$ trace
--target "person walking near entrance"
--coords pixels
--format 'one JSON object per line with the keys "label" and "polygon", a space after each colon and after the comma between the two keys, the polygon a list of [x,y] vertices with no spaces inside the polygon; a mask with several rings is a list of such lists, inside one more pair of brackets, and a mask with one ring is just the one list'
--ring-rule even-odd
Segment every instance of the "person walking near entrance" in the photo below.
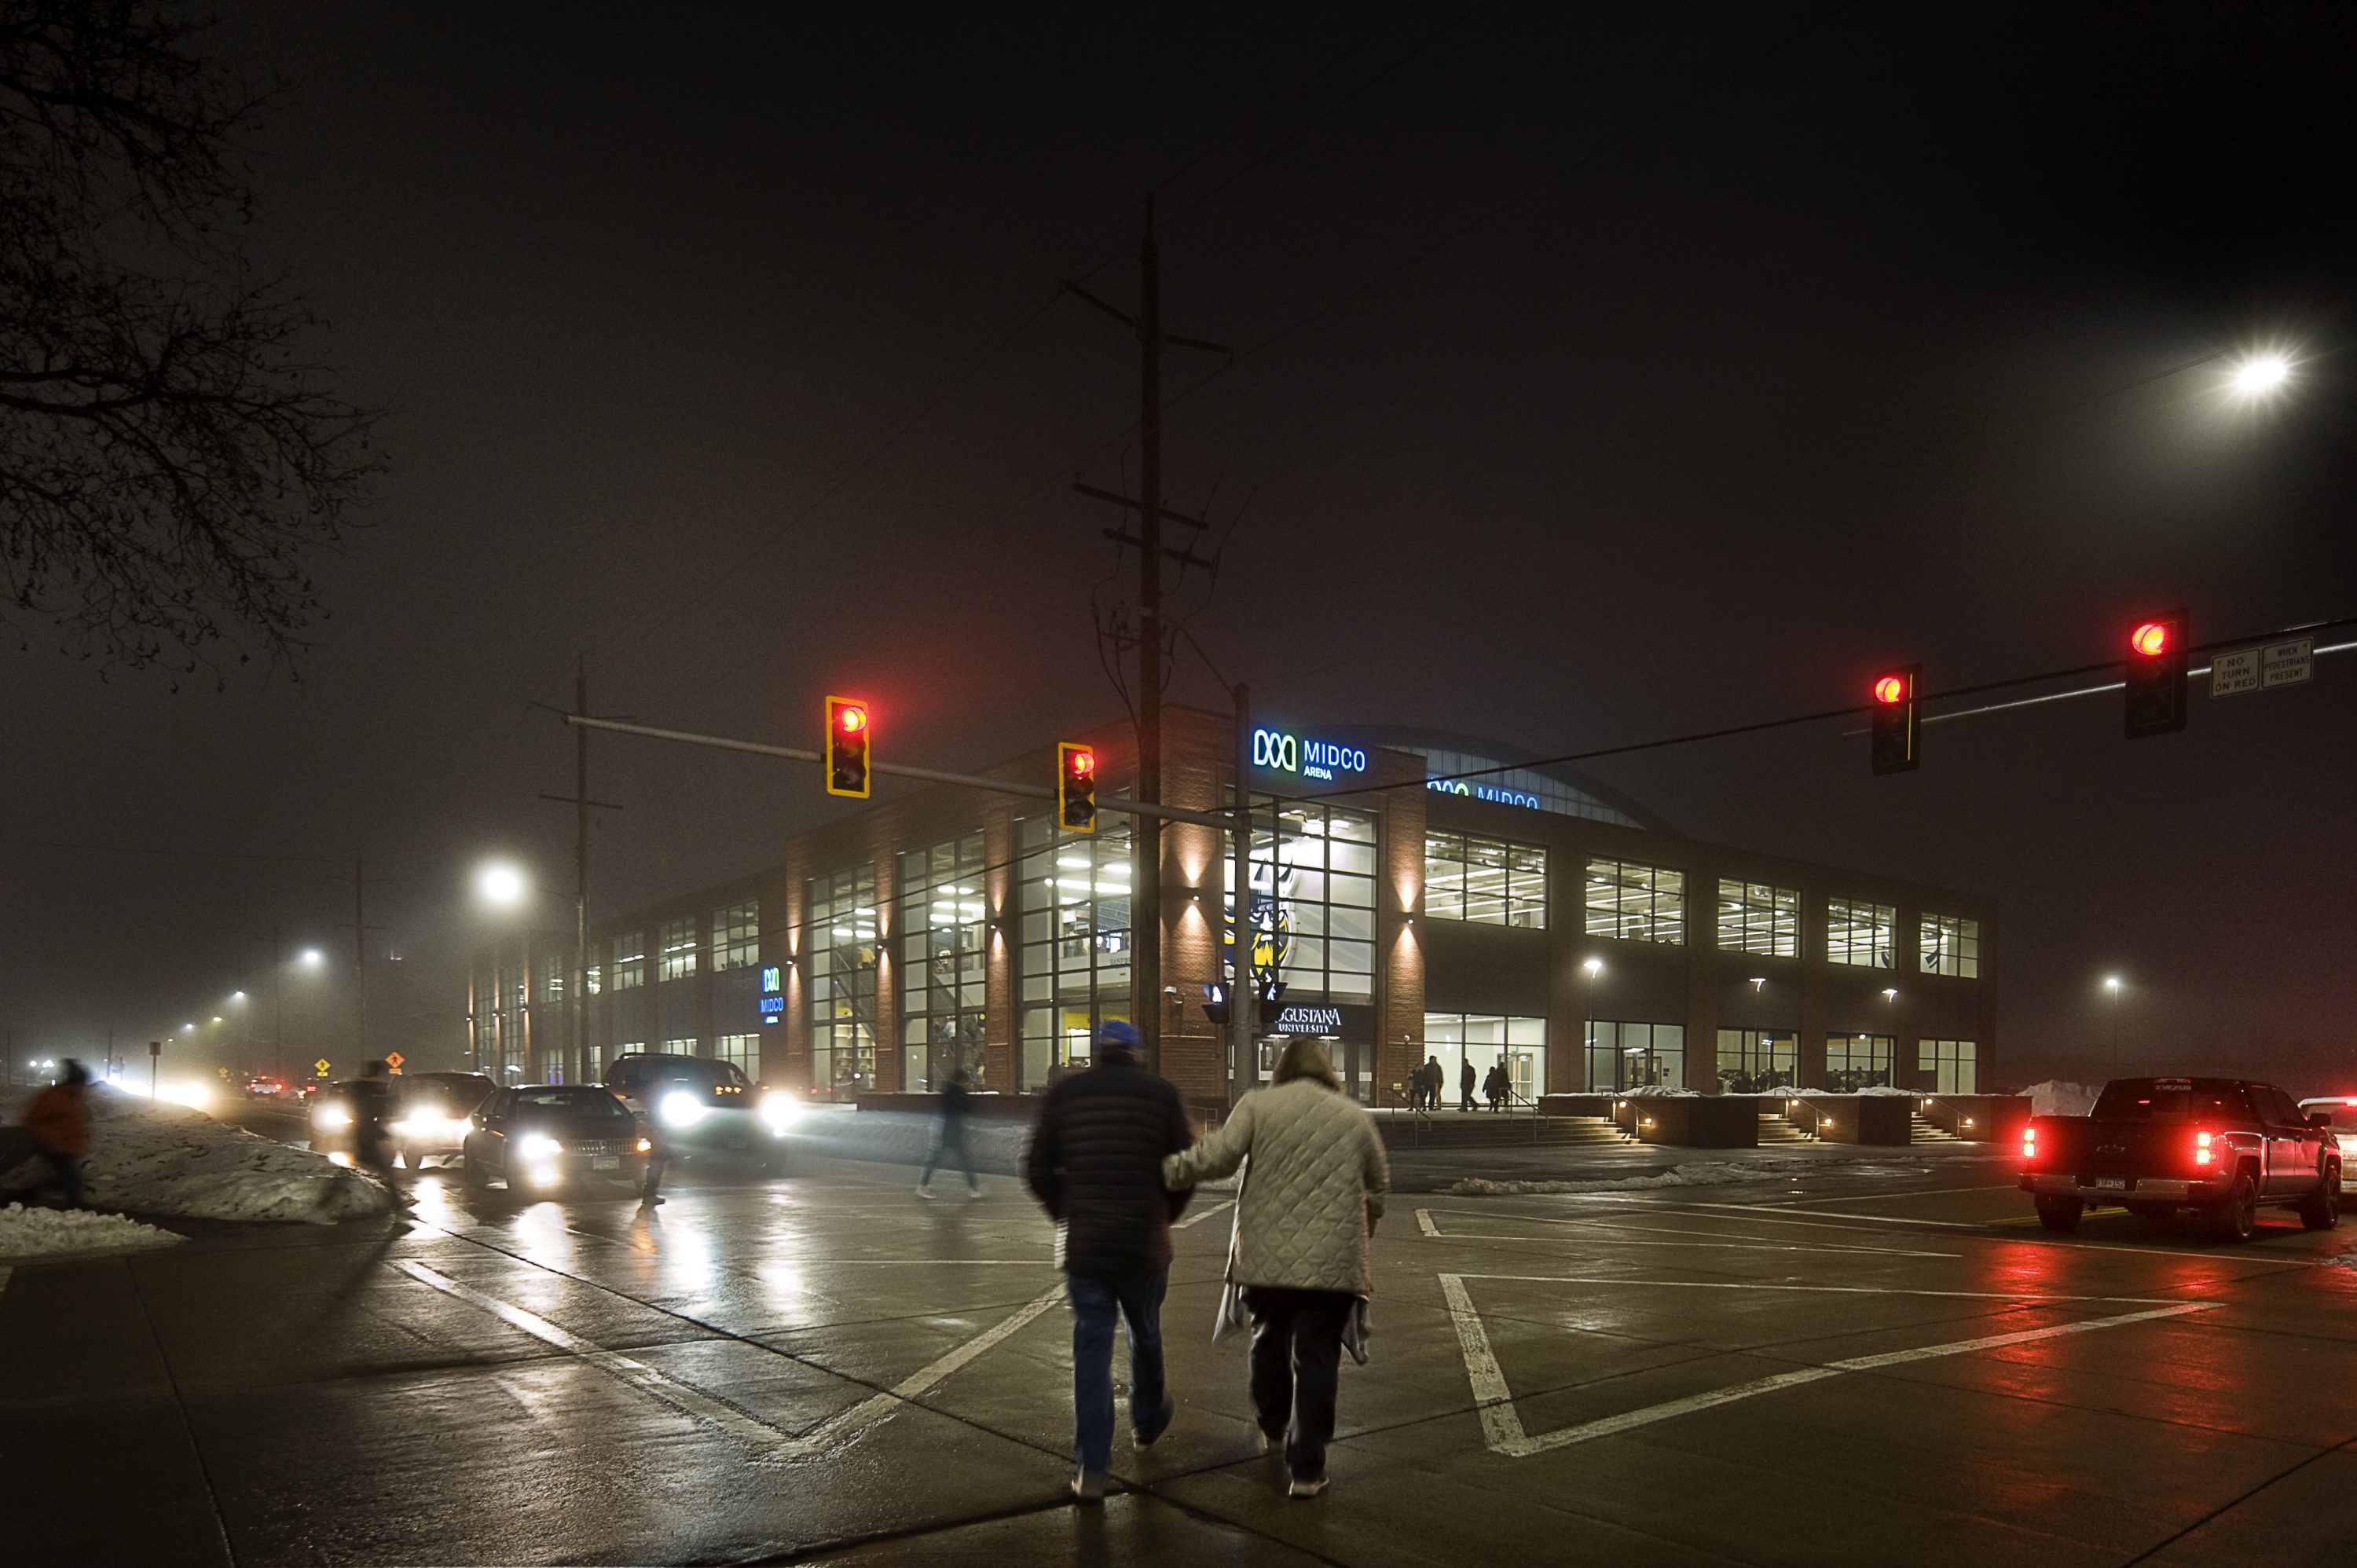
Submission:
{"label": "person walking near entrance", "polygon": [[1436,1057],[1429,1058],[1424,1069],[1425,1086],[1424,1110],[1436,1112],[1445,1090],[1446,1073]]}
{"label": "person walking near entrance", "polygon": [[[1298,1037],[1286,1045],[1269,1087],[1244,1096],[1226,1123],[1200,1144],[1162,1162],[1164,1179],[1176,1190],[1228,1175],[1251,1161],[1238,1200],[1225,1280],[1253,1324],[1250,1387],[1263,1450],[1283,1443],[1292,1498],[1315,1498],[1327,1488],[1326,1454],[1335,1423],[1340,1352],[1350,1332],[1354,1359],[1363,1362],[1364,1304],[1372,1290],[1368,1244],[1389,1186],[1383,1149],[1368,1115],[1346,1095],[1321,1044]],[[1223,1301],[1221,1334],[1232,1319]]]}
{"label": "person walking near entrance", "polygon": [[974,1170],[966,1141],[966,1122],[972,1107],[966,1072],[961,1068],[951,1074],[938,1097],[938,1114],[926,1163],[916,1191],[920,1198],[932,1199],[930,1185],[933,1176],[953,1155],[957,1168],[964,1174],[971,1200],[984,1197]]}
{"label": "person walking near entrance", "polygon": [[24,1130],[33,1146],[33,1154],[49,1167],[43,1184],[23,1196],[29,1197],[53,1185],[60,1189],[66,1208],[78,1209],[86,1207],[80,1162],[90,1151],[91,1118],[88,1100],[89,1074],[78,1060],[68,1058],[62,1062],[63,1077],[37,1095],[27,1109]]}
{"label": "person walking near entrance", "polygon": [[1490,1109],[1493,1113],[1501,1110],[1510,1088],[1510,1080],[1503,1061],[1493,1065],[1487,1075],[1484,1090]]}
{"label": "person walking near entrance", "polygon": [[1476,1071],[1469,1057],[1462,1064],[1460,1074],[1460,1112],[1471,1112],[1475,1110]]}
{"label": "person walking near entrance", "polygon": [[1177,1090],[1140,1064],[1137,1032],[1125,1021],[1100,1026],[1093,1065],[1063,1079],[1047,1093],[1026,1161],[1026,1183],[1057,1224],[1057,1261],[1064,1271],[1073,1318],[1074,1497],[1089,1504],[1103,1500],[1114,1421],[1111,1360],[1116,1317],[1125,1323],[1130,1348],[1130,1420],[1135,1445],[1148,1447],[1167,1431],[1176,1409],[1165,1390],[1159,1316],[1172,1256],[1169,1227],[1188,1198],[1165,1187],[1163,1160],[1190,1145],[1191,1133]]}

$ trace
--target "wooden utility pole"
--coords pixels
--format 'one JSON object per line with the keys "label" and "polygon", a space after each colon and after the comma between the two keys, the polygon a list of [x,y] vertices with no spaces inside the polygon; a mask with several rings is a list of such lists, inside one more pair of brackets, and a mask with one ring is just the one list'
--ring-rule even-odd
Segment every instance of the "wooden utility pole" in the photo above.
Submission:
{"label": "wooden utility pole", "polygon": [[[587,982],[588,964],[588,905],[590,840],[590,819],[588,727],[576,726],[576,945],[572,1009],[571,1051],[565,1080],[572,1083],[588,1082],[588,996]],[[586,657],[576,660],[576,714],[587,716]]]}
{"label": "wooden utility pole", "polygon": [[368,1060],[366,983],[367,925],[365,919],[365,885],[364,864],[361,854],[356,851],[353,880],[355,901],[355,993],[357,1035],[356,1043],[361,1061]]}

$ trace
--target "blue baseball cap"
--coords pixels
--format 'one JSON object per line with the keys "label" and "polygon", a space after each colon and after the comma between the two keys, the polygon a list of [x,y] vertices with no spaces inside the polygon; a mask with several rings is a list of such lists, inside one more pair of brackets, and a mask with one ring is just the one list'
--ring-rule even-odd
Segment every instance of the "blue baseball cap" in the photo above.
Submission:
{"label": "blue baseball cap", "polygon": [[1123,1020],[1109,1020],[1100,1026],[1096,1037],[1101,1044],[1133,1052],[1139,1050],[1142,1043],[1139,1034],[1132,1025]]}

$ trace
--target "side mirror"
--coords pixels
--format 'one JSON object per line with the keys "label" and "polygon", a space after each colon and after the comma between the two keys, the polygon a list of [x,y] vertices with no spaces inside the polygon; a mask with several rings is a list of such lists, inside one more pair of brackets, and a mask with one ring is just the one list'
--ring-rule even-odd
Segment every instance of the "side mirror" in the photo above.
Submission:
{"label": "side mirror", "polygon": [[2333,1125],[2333,1117],[2331,1112],[2325,1111],[2319,1111],[2309,1113],[2306,1118],[2306,1124],[2312,1128],[2328,1128]]}

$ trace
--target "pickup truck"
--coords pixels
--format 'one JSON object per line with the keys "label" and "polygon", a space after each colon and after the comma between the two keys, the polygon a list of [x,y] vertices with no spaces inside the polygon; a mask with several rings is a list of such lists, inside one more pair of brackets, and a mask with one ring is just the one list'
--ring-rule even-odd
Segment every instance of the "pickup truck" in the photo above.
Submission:
{"label": "pickup truck", "polygon": [[2024,1126],[2019,1188],[2032,1195],[2040,1220],[2049,1230],[2071,1231],[2090,1203],[2118,1203],[2137,1216],[2164,1219],[2188,1208],[2201,1212],[2222,1240],[2246,1240],[2255,1232],[2261,1205],[2293,1208],[2309,1230],[2329,1230],[2338,1223],[2342,1154],[2328,1112],[2307,1113],[2281,1090],[2265,1083],[2231,1078],[2118,1079],[2107,1083],[2088,1116],[2035,1116]]}

